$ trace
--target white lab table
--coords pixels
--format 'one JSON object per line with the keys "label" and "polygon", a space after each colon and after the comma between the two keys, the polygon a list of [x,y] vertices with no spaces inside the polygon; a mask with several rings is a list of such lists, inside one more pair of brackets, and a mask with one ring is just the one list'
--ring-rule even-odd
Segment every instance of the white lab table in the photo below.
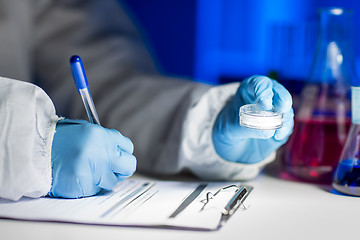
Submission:
{"label": "white lab table", "polygon": [[152,239],[156,240],[163,239],[179,240],[189,239],[199,240],[224,239],[242,239],[247,240],[256,239],[279,240],[283,239],[290,240],[304,239],[308,240],[315,239],[337,240],[344,239],[359,239],[360,233],[359,223],[360,211],[360,198],[337,195],[330,192],[330,186],[305,183],[282,179],[278,163],[272,163],[256,180],[246,183],[255,187],[245,203],[247,210],[238,210],[219,231],[207,232],[161,229],[135,228],[74,224],[66,223],[34,222],[0,219],[0,240],[27,239],[50,239],[54,240],[79,239],[85,240],[94,239],[102,240],[107,239]]}

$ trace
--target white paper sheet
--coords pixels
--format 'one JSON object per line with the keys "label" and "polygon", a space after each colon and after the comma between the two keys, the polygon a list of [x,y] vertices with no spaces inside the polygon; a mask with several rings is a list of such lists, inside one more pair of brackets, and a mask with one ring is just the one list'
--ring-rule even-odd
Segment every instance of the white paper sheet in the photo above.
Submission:
{"label": "white paper sheet", "polygon": [[[105,192],[93,197],[78,199],[58,199],[46,197],[37,199],[23,198],[17,202],[0,199],[0,217],[5,218],[46,221],[73,222],[91,224],[160,227],[176,227],[213,230],[218,227],[224,207],[234,195],[237,188],[233,187],[223,190],[213,198],[213,194],[221,188],[227,186],[234,184],[240,186],[240,183],[218,182],[186,182],[164,181],[152,181],[128,179],[118,184],[111,192]],[[209,202],[205,205],[207,192],[211,192]]]}

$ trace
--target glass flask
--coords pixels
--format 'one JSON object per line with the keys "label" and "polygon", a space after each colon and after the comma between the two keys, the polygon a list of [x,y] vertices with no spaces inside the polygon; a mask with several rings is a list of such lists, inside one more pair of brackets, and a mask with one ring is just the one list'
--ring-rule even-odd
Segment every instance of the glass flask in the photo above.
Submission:
{"label": "glass flask", "polygon": [[270,109],[265,109],[259,104],[248,104],[242,106],[239,111],[239,117],[241,126],[253,129],[266,130],[273,130],[281,128],[283,125],[283,113],[277,112],[274,108]]}
{"label": "glass flask", "polygon": [[334,174],[333,181],[333,188],[340,192],[344,193],[349,195],[360,196],[360,86],[354,87],[352,89],[352,107],[352,123],[345,145],[341,155],[339,163]]}
{"label": "glass flask", "polygon": [[295,124],[293,133],[285,147],[284,156],[284,162],[287,171],[299,179],[313,182],[326,183],[331,183],[334,170],[337,164],[351,124],[351,113],[350,90],[351,83],[357,79],[354,66],[353,45],[353,14],[351,10],[336,8],[329,8],[318,11],[320,16],[318,42],[309,77],[301,93],[301,98],[298,107],[295,112]]}

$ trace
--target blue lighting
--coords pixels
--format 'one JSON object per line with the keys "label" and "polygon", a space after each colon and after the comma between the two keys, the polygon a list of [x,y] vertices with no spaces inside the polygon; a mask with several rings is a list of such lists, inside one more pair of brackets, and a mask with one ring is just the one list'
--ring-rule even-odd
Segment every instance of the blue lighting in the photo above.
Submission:
{"label": "blue lighting", "polygon": [[[279,79],[303,81],[307,78],[311,65],[316,45],[317,33],[317,9],[321,7],[335,7],[350,8],[354,10],[355,26],[360,25],[360,1],[350,0],[212,0],[152,0],[122,0],[132,9],[144,29],[160,65],[166,74],[187,76],[198,81],[216,84],[239,79],[254,74],[273,75]],[[356,58],[360,65],[360,49],[356,48]],[[356,29],[355,44],[360,35],[360,31]]]}
{"label": "blue lighting", "polygon": [[[355,9],[355,21],[360,23],[356,10],[360,8],[360,3],[353,1],[318,0],[254,0],[250,1],[232,0],[197,0],[197,21],[195,63],[195,78],[205,82],[216,84],[233,80],[238,80],[253,74],[262,74],[266,75],[273,74],[279,79],[288,80],[304,81],[308,75],[316,45],[317,35],[317,9],[321,7],[328,7],[335,6]],[[334,7],[334,11],[342,10]]]}

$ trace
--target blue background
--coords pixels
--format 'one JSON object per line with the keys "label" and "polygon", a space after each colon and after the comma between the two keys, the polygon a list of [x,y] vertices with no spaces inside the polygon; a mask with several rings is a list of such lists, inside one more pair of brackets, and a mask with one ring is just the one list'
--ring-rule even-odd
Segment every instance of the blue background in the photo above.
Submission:
{"label": "blue background", "polygon": [[307,78],[315,49],[317,33],[317,9],[321,7],[339,7],[352,8],[354,13],[356,65],[359,69],[360,53],[357,44],[360,34],[360,29],[355,27],[360,26],[360,1],[320,0],[150,0],[123,0],[144,35],[148,40],[148,44],[157,62],[159,69],[165,74],[190,78],[199,81],[215,84],[239,80],[250,75],[257,74],[272,75],[282,81],[302,81]]}

